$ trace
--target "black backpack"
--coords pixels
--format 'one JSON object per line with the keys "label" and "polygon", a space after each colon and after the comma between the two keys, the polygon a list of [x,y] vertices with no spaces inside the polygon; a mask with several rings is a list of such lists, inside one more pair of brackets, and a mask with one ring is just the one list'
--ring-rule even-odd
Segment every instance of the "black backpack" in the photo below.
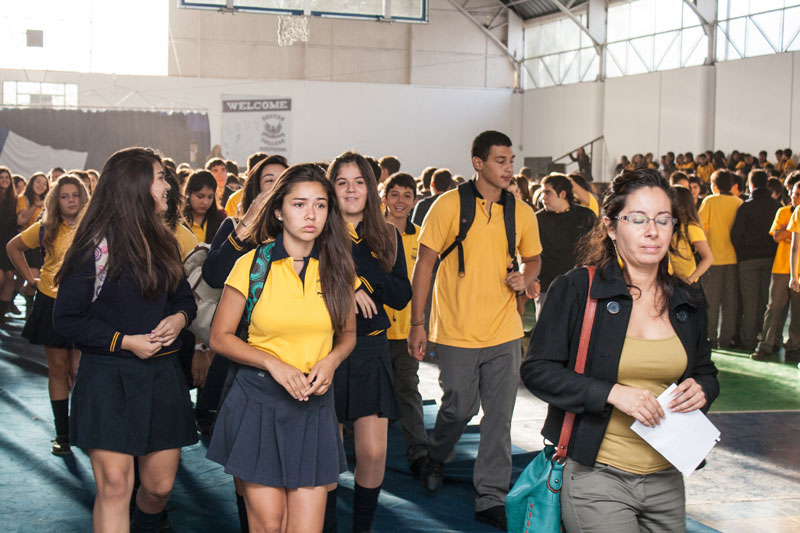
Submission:
{"label": "black backpack", "polygon": [[[441,261],[456,248],[458,249],[459,277],[463,278],[465,274],[463,243],[474,220],[475,214],[475,200],[477,196],[477,191],[473,180],[459,185],[458,190],[460,204],[459,229],[455,241],[440,254]],[[513,265],[509,271],[514,271],[518,269],[518,265],[516,257],[515,224],[515,196],[504,189],[501,194],[501,201],[503,206],[504,222],[509,254],[513,259]]]}

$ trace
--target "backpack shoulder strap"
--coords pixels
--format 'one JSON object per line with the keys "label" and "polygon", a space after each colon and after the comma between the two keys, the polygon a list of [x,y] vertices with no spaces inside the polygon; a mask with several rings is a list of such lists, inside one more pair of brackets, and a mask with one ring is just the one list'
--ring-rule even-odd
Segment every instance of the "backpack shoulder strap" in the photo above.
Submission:
{"label": "backpack shoulder strap", "polygon": [[463,242],[474,220],[475,214],[475,203],[474,184],[467,182],[457,186],[459,198],[459,229],[455,241],[440,254],[440,260],[443,260],[452,251],[457,248],[458,252],[459,270],[459,277],[464,277],[465,273]]}
{"label": "backpack shoulder strap", "polygon": [[260,297],[271,266],[271,253],[274,246],[274,241],[260,246],[256,250],[249,274],[249,285],[246,303],[242,319],[246,324],[250,323],[252,312],[255,305]]}
{"label": "backpack shoulder strap", "polygon": [[516,200],[512,193],[506,190],[502,192],[504,199],[503,207],[504,215],[504,222],[509,254],[513,262],[513,270],[518,270],[519,266],[517,263],[516,248],[515,220]]}

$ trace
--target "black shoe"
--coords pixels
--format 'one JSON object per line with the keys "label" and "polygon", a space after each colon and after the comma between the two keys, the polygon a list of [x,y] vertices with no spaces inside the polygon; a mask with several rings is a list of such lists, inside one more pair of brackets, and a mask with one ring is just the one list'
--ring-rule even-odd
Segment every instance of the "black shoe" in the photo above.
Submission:
{"label": "black shoe", "polygon": [[436,492],[441,486],[443,482],[443,476],[444,464],[429,458],[428,459],[421,469],[421,479],[424,487],[430,492]]}
{"label": "black shoe", "polygon": [[479,522],[484,523],[501,530],[506,531],[507,529],[507,522],[505,509],[504,505],[499,505],[484,510],[475,512],[475,520]]}
{"label": "black shoe", "polygon": [[56,436],[52,441],[51,453],[55,455],[62,456],[71,454],[71,450],[69,436],[65,435]]}
{"label": "black shoe", "polygon": [[21,310],[17,307],[13,301],[11,301],[9,306],[8,313],[12,315],[21,315],[23,314]]}
{"label": "black shoe", "polygon": [[427,462],[427,456],[424,455],[418,458],[411,463],[409,467],[411,474],[414,479],[421,479],[421,472]]}

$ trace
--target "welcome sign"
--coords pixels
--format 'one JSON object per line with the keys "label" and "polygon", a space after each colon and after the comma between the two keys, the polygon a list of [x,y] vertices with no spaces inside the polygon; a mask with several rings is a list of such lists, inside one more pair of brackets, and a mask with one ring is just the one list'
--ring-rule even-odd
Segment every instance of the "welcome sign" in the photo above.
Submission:
{"label": "welcome sign", "polygon": [[279,154],[290,160],[291,116],[291,98],[273,97],[261,97],[223,96],[222,107],[222,150],[226,157],[237,161],[243,169],[250,154],[260,151],[270,155]]}

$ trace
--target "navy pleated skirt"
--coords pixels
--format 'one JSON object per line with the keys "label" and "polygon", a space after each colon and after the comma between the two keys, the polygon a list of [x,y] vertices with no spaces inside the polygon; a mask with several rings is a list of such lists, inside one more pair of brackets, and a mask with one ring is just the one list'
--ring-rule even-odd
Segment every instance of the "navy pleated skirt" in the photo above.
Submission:
{"label": "navy pleated skirt", "polygon": [[336,370],[334,377],[334,392],[337,417],[340,423],[351,421],[367,416],[374,415],[392,420],[399,419],[399,408],[393,383],[390,354],[388,341],[385,334],[374,336],[359,336],[353,351]]}
{"label": "navy pleated skirt", "polygon": [[340,473],[347,469],[346,460],[335,414],[332,388],[320,396],[313,395],[306,401],[297,401],[267,372],[247,366],[239,366],[232,385],[219,412],[207,454],[208,458],[224,466],[224,472],[249,482],[267,486],[291,489],[326,485],[337,481]]}
{"label": "navy pleated skirt", "polygon": [[72,445],[85,449],[103,449],[138,456],[161,450],[178,448],[196,443],[198,439],[189,392],[178,359],[174,354],[143,360],[138,358],[120,357],[84,353],[81,358],[71,401],[70,434]]}
{"label": "navy pleated skirt", "polygon": [[34,297],[33,307],[27,319],[22,331],[22,337],[28,340],[31,344],[55,347],[68,349],[72,348],[72,343],[62,335],[56,332],[53,326],[53,312],[55,300],[41,292],[37,290]]}

